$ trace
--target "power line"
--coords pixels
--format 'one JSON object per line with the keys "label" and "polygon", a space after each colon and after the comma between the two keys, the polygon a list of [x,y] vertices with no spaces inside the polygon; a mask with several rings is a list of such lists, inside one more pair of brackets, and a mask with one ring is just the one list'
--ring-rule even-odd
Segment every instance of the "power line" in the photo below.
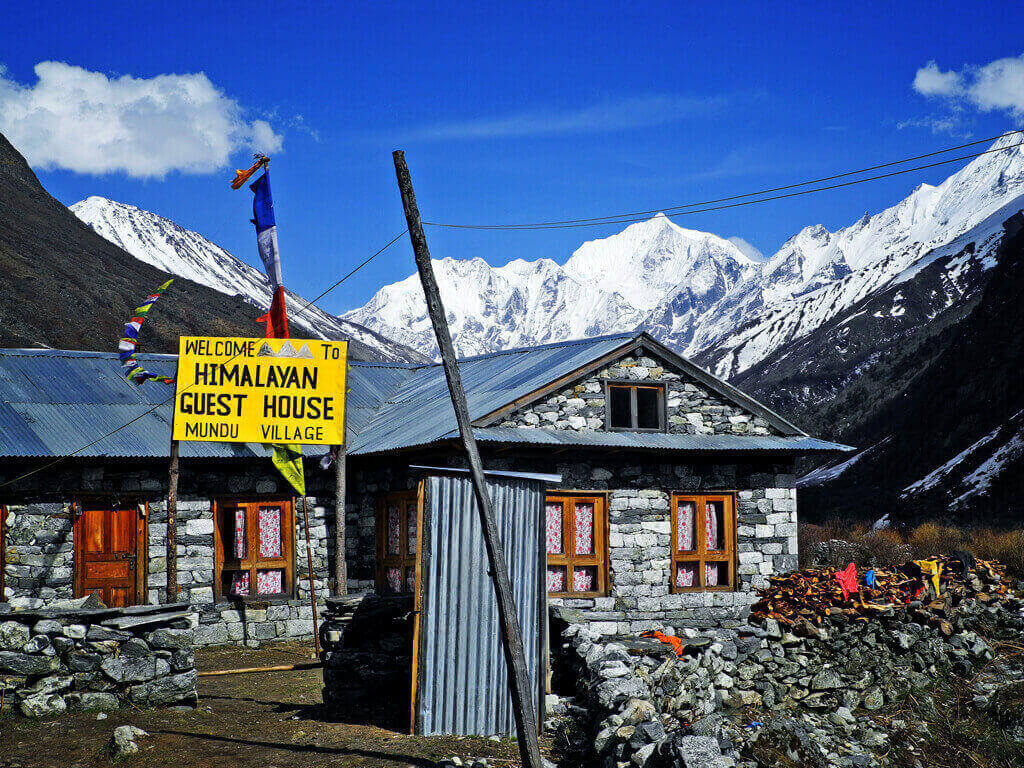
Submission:
{"label": "power line", "polygon": [[[178,392],[161,401],[137,416],[89,443],[80,447],[66,455],[60,456],[47,463],[0,484],[0,488],[16,483],[39,472],[54,466],[67,459],[75,456],[130,426],[175,399]],[[308,301],[292,315],[293,319],[336,288],[386,250],[405,234],[407,230],[402,230],[385,245],[313,299]],[[236,353],[226,360],[225,364],[236,358],[241,353]],[[196,385],[193,383],[181,391],[186,391]]]}
{"label": "power line", "polygon": [[830,185],[786,195],[773,196],[731,205],[691,210],[683,210],[701,206],[758,196],[860,174],[938,155],[975,145],[987,143],[1004,137],[1022,133],[1024,128],[995,136],[919,155],[820,178],[743,194],[680,205],[619,214],[610,216],[517,224],[456,224],[440,222],[422,222],[432,226],[461,229],[528,230],[570,228],[634,222],[646,220],[649,215],[661,212],[683,215],[719,210],[848,186],[975,158],[987,154],[1005,151],[1022,144],[1016,144],[963,156],[834,185]]}

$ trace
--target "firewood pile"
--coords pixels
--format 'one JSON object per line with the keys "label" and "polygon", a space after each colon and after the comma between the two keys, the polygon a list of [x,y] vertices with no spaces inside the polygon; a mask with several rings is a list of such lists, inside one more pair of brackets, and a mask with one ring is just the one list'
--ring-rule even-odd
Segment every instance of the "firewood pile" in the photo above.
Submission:
{"label": "firewood pile", "polygon": [[905,609],[912,611],[916,619],[937,625],[948,635],[949,622],[945,620],[965,599],[984,604],[999,602],[1012,591],[1004,566],[997,562],[941,556],[927,560],[912,561],[894,570],[869,569],[859,572],[851,565],[847,569],[825,568],[810,568],[770,578],[768,587],[758,590],[759,600],[751,607],[751,617],[757,624],[771,618],[785,626],[806,629],[837,621],[865,621]]}

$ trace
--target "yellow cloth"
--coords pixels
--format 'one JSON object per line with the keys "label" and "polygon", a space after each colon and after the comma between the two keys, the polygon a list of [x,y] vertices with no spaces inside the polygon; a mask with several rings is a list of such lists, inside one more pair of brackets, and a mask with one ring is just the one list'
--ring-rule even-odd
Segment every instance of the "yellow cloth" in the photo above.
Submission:
{"label": "yellow cloth", "polygon": [[273,445],[274,451],[272,459],[272,463],[296,490],[302,496],[306,496],[301,445]]}
{"label": "yellow cloth", "polygon": [[943,564],[936,560],[914,560],[915,564],[921,567],[922,575],[930,578],[936,598],[940,595],[940,577],[943,570]]}

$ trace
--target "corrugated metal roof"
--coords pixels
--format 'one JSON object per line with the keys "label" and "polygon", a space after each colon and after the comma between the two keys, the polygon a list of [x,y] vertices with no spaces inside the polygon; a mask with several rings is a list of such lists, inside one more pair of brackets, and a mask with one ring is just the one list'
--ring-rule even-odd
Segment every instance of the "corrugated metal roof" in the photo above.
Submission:
{"label": "corrugated metal roof", "polygon": [[[802,453],[821,452],[851,452],[852,447],[807,436],[717,435],[700,435],[655,433],[554,430],[538,428],[474,428],[474,435],[478,442],[567,447],[596,447],[641,450],[705,452],[723,452],[768,451]],[[433,442],[455,439],[459,436],[457,430],[452,430]],[[360,452],[365,455],[376,453],[368,447]]]}
{"label": "corrugated metal roof", "polygon": [[[0,350],[0,457],[54,457],[58,456],[159,458],[169,456],[173,388],[154,382],[136,388],[120,375],[120,364],[114,353],[30,349],[26,350]],[[271,453],[258,443],[238,444],[188,441],[180,444],[182,458],[264,458]],[[153,372],[170,376],[176,373],[176,355],[138,354],[142,366]],[[321,455],[326,449],[322,446],[305,446],[306,455]]]}
{"label": "corrugated metal roof", "polygon": [[[66,455],[136,457],[165,457],[169,454],[171,409],[172,388],[154,382],[137,388],[122,378],[116,353],[26,349],[0,351],[0,456],[45,457]],[[456,422],[443,370],[439,364],[410,365],[349,362],[346,435],[349,455],[367,455],[432,444],[456,435]],[[479,419],[638,340],[638,333],[624,333],[506,351],[464,359],[459,363],[472,420]],[[847,448],[799,434],[783,438],[669,435],[657,433],[584,433],[550,430],[513,430],[490,427],[475,430],[481,440],[542,445],[582,445],[677,450],[771,450],[802,451],[846,450]],[[183,458],[237,458],[269,455],[262,445],[191,442],[180,445]],[[175,375],[176,355],[139,354],[142,365],[159,374]],[[322,455],[325,446],[305,446],[306,455]],[[121,427],[116,433],[92,444],[98,437]]]}
{"label": "corrugated metal roof", "polygon": [[[477,419],[617,349],[635,338],[637,334],[627,333],[508,351],[464,359],[459,363],[471,419]],[[436,364],[416,369],[348,447],[351,454],[378,453],[434,442],[457,427],[442,366]]]}

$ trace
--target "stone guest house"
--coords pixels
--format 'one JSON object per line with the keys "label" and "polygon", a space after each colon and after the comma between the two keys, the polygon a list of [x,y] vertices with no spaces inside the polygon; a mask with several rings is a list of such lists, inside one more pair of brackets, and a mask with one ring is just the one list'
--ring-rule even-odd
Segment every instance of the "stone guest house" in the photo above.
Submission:
{"label": "stone guest house", "polygon": [[[460,361],[472,417],[487,469],[558,473],[563,480],[546,495],[547,583],[550,603],[575,609],[602,634],[627,633],[653,627],[709,626],[739,620],[768,576],[797,566],[797,503],[793,463],[799,455],[847,450],[807,435],[778,415],[642,334],[622,334],[491,354]],[[170,404],[151,409],[169,395],[157,384],[136,388],[121,380],[114,355],[50,350],[0,351],[0,479],[3,529],[3,599],[23,606],[97,591],[111,606],[165,600],[165,541]],[[198,643],[249,642],[308,635],[312,628],[302,513],[309,517],[314,582],[321,596],[334,589],[334,472],[318,469],[318,449],[307,448],[307,498],[294,499],[259,445],[182,443],[177,555],[181,596],[199,609]],[[417,478],[410,465],[463,466],[454,418],[441,366],[352,362],[348,373],[346,547],[350,592],[407,593],[412,587],[416,553]],[[174,356],[143,356],[151,370],[173,375]],[[138,416],[131,425],[97,443],[95,438]],[[20,479],[59,456],[65,460]]]}

